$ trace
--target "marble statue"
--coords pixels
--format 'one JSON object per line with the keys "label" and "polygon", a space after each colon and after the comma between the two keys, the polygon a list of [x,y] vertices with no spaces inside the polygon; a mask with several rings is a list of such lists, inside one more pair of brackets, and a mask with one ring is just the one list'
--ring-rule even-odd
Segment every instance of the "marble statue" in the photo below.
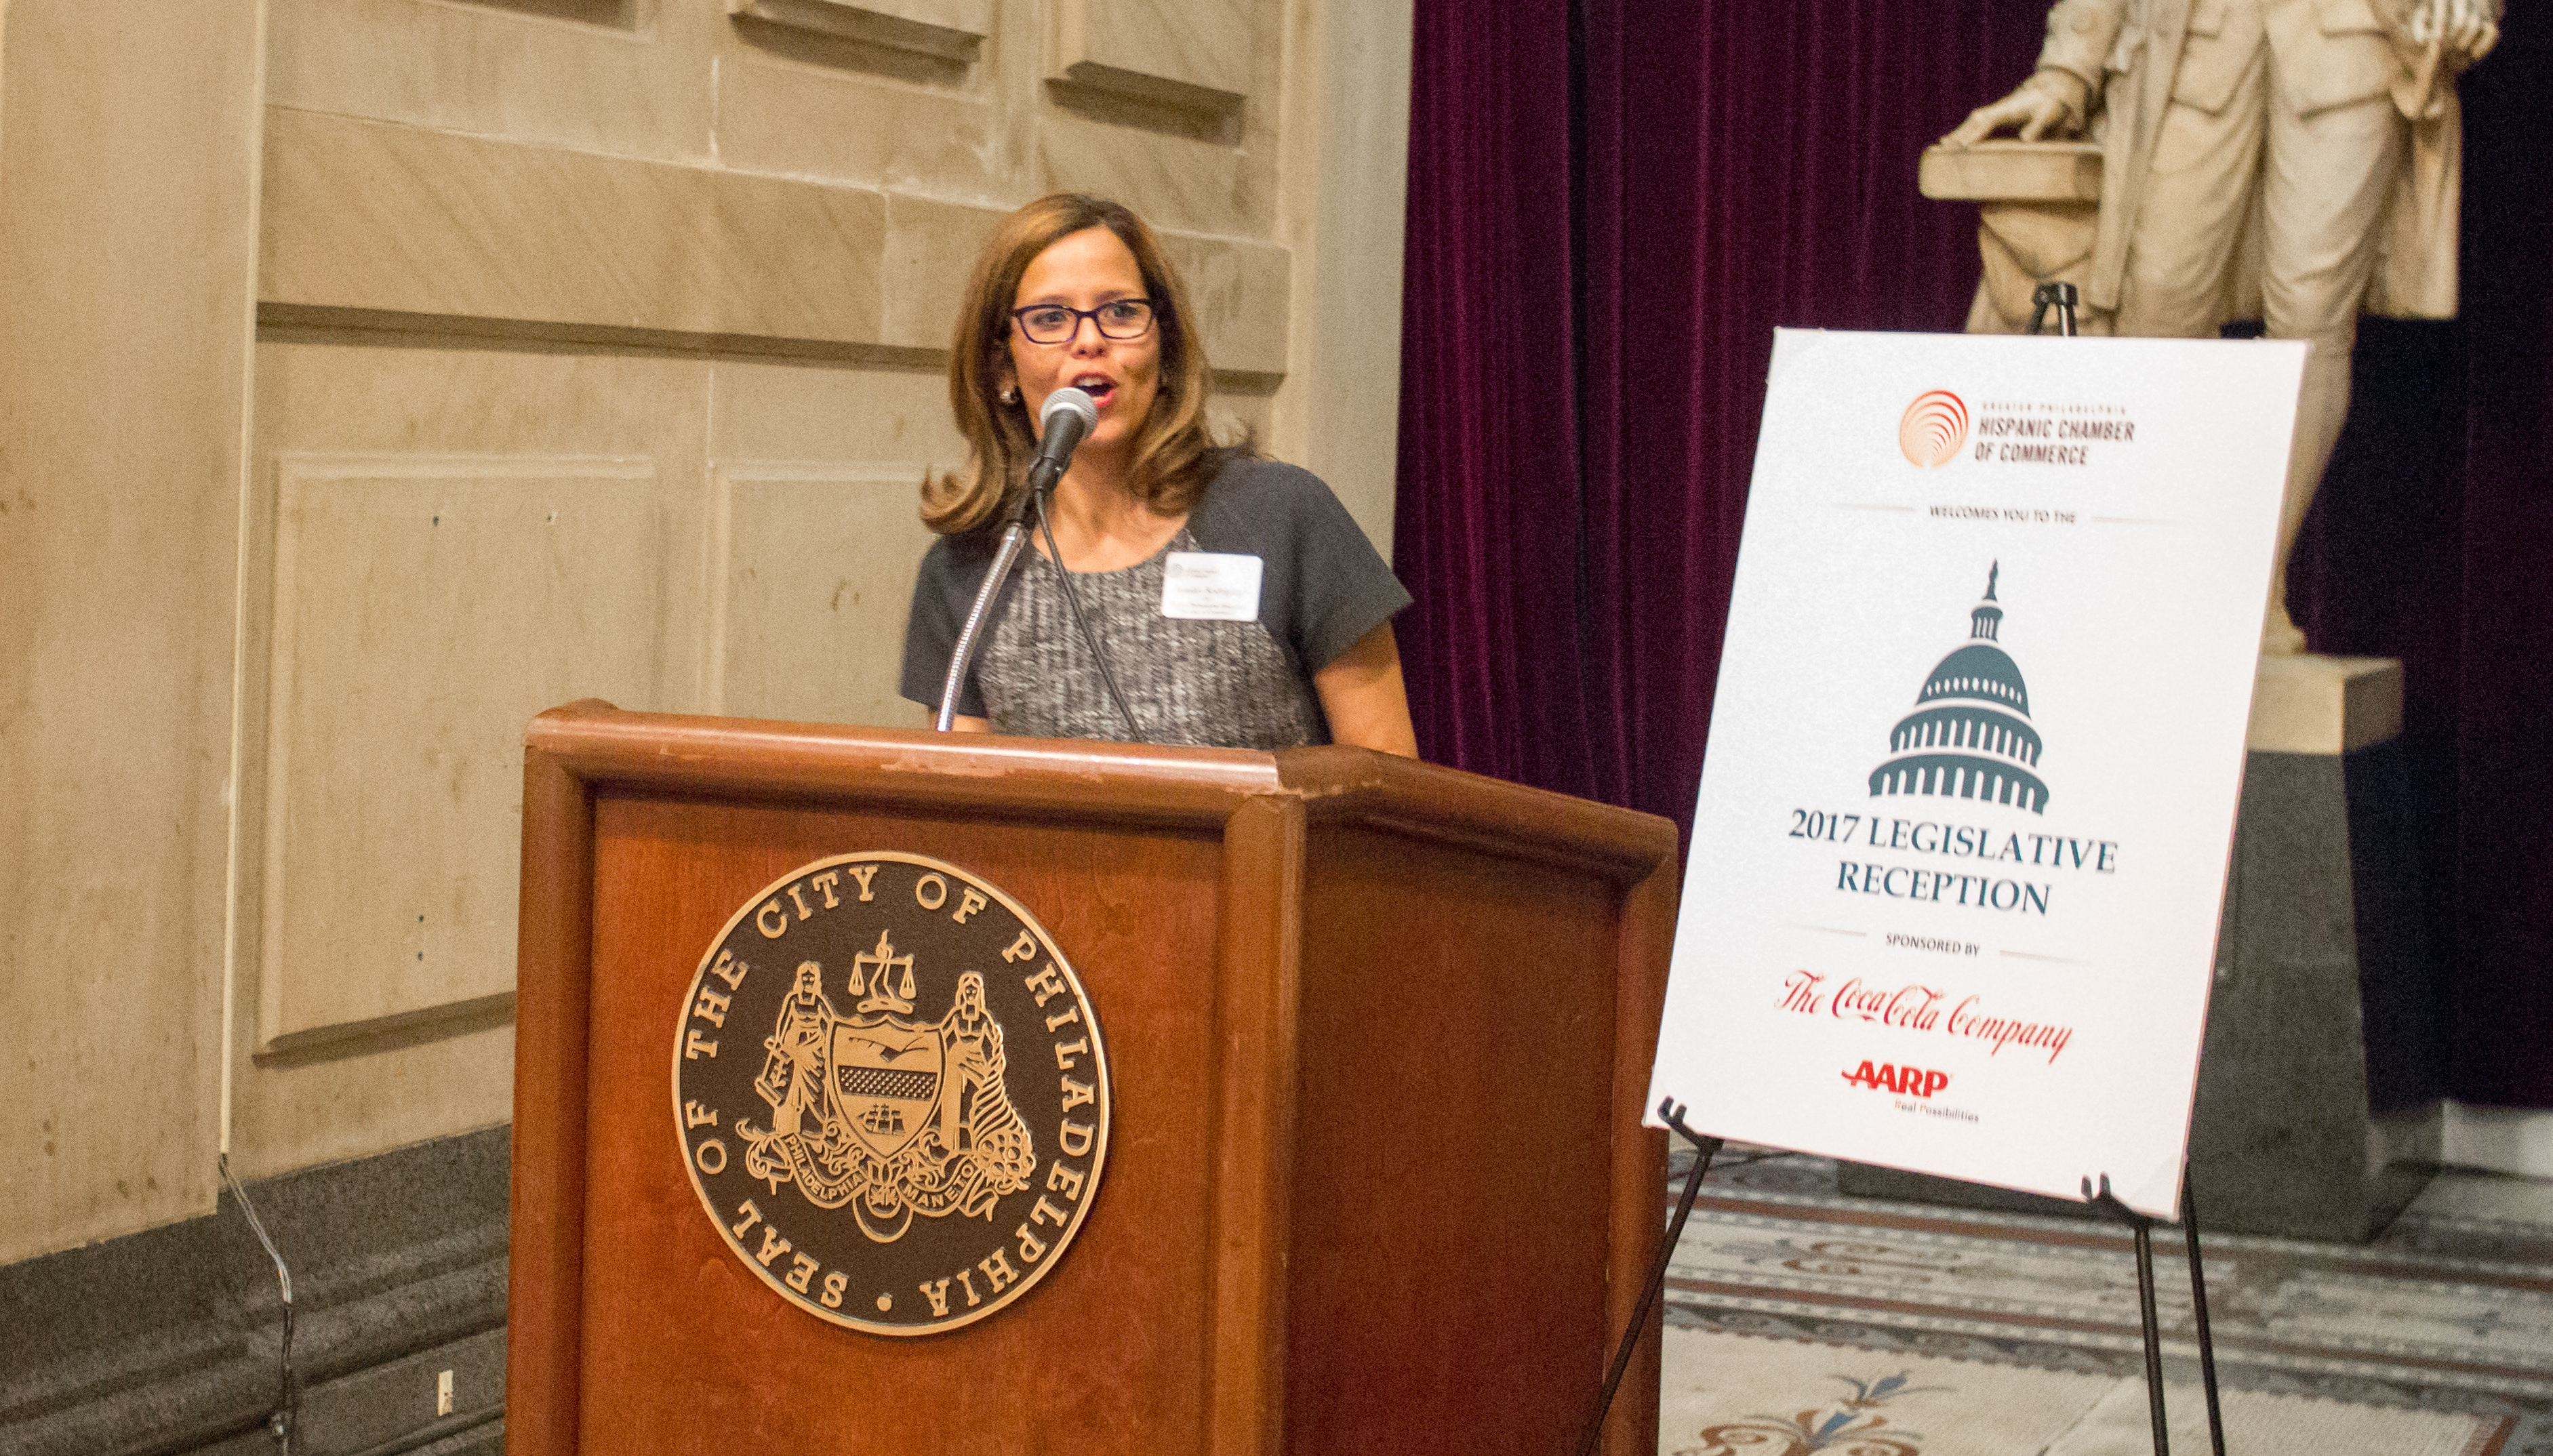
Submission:
{"label": "marble statue", "polygon": [[2347,414],[2351,350],[2360,311],[2406,317],[2453,317],[2461,130],[2453,77],[2497,44],[2500,0],[2057,0],[2035,73],[2008,96],[1976,110],[1942,145],[1968,149],[2009,128],[2029,143],[2047,136],[2090,136],[2101,144],[2101,193],[2084,300],[2118,335],[2210,338],[2228,320],[2260,316],[2270,337],[2310,341],[2277,544],[2277,565],[2262,640],[2265,655],[2294,655],[2306,646],[2284,608],[2286,560]]}

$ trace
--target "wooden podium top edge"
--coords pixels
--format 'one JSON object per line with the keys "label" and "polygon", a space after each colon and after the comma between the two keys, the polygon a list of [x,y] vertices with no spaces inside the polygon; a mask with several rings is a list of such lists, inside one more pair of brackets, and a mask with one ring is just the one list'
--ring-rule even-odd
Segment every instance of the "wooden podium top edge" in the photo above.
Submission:
{"label": "wooden podium top edge", "polygon": [[1612,877],[1639,878],[1677,853],[1675,826],[1664,818],[1360,748],[1324,746],[1275,752],[1050,739],[630,712],[587,699],[542,713],[526,728],[525,749],[587,783],[761,800],[856,800],[982,810],[1008,808],[1066,818],[1107,817],[1195,828],[1217,827],[1247,800],[1276,795],[1296,798],[1312,821],[1360,823],[1603,868]]}
{"label": "wooden podium top edge", "polygon": [[1595,864],[1618,878],[1637,879],[1676,857],[1679,840],[1673,822],[1658,816],[1361,748],[1321,746],[1273,754],[1285,789],[1302,797],[1312,820],[1341,819],[1440,838],[1515,847],[1530,843],[1546,856]]}

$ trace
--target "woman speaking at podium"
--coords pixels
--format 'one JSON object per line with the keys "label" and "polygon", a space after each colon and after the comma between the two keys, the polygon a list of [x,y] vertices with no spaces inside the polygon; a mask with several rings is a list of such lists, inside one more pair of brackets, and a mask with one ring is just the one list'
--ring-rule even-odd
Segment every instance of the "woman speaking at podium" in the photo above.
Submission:
{"label": "woman speaking at podium", "polygon": [[[979,731],[1272,749],[1332,741],[1415,756],[1415,742],[1389,618],[1411,600],[1328,487],[1307,472],[1210,441],[1205,423],[1209,374],[1180,280],[1146,224],[1119,203],[1059,193],[1028,204],[998,225],[976,263],[957,325],[950,365],[951,404],[971,457],[963,473],[925,480],[921,517],[940,537],[925,557],[912,601],[899,692],[936,710],[968,612],[996,559],[998,538],[1023,505],[1032,545],[994,597],[956,700],[953,727]],[[1022,501],[1057,391],[1082,392],[1096,415],[1044,503]]]}

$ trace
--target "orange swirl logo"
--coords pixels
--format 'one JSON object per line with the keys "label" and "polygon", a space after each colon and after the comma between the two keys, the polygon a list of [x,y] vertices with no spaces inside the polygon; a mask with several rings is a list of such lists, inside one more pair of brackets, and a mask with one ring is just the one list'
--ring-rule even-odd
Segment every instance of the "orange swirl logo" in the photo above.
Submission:
{"label": "orange swirl logo", "polygon": [[1899,441],[1903,453],[1910,462],[1925,469],[1944,465],[1956,456],[1967,436],[1969,421],[1966,407],[1958,395],[1945,390],[1932,390],[1914,398],[1901,419]]}

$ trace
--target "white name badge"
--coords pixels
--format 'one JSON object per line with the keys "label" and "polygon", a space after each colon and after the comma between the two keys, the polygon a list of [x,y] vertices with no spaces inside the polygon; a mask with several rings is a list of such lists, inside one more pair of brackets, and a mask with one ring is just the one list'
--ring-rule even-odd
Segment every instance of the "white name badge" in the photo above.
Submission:
{"label": "white name badge", "polygon": [[1262,557],[1244,554],[1191,552],[1171,552],[1166,559],[1162,611],[1165,617],[1250,621],[1258,619],[1263,570]]}

